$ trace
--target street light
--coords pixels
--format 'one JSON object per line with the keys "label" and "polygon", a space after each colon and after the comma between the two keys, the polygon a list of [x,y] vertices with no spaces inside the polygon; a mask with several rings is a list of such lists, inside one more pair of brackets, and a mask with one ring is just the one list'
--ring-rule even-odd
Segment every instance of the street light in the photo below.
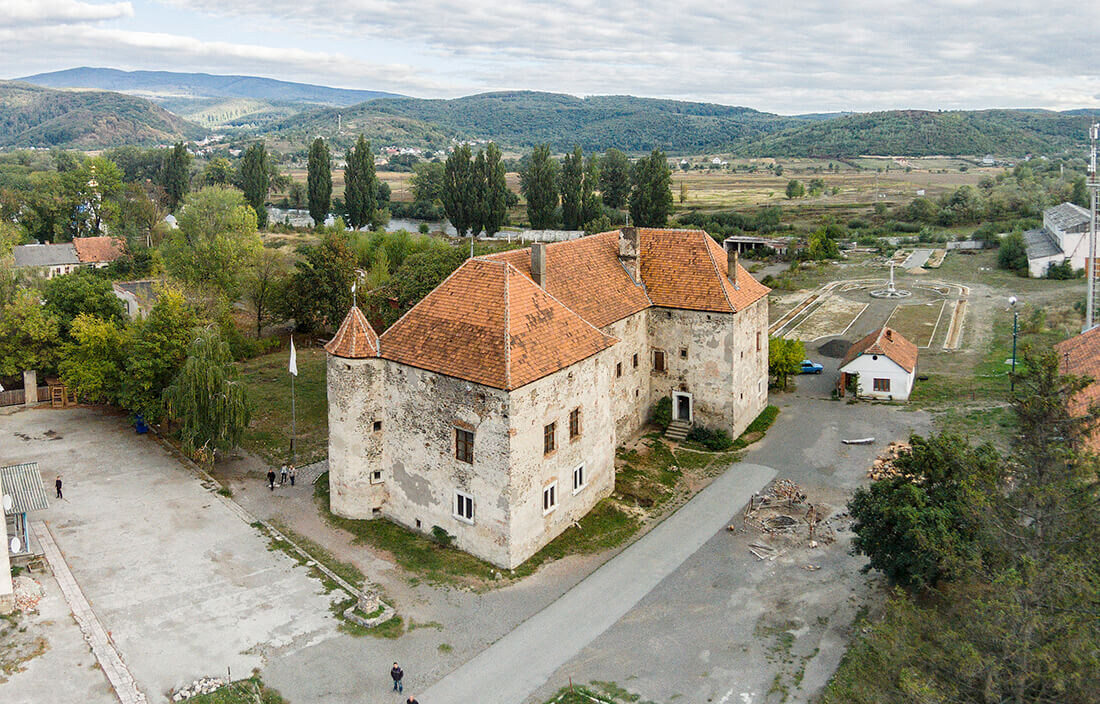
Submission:
{"label": "street light", "polygon": [[1010,393],[1014,392],[1015,370],[1016,366],[1017,348],[1018,326],[1018,311],[1017,306],[1018,300],[1016,296],[1010,296],[1008,300],[1013,312],[1013,340],[1011,364],[1010,389]]}

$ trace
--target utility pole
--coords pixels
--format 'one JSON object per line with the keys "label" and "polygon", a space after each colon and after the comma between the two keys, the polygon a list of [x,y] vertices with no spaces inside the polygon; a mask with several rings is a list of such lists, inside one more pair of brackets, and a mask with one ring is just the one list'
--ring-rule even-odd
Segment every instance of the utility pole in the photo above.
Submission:
{"label": "utility pole", "polygon": [[1090,159],[1088,167],[1087,186],[1090,193],[1090,223],[1087,279],[1088,283],[1086,309],[1086,319],[1083,331],[1091,330],[1095,326],[1094,317],[1097,294],[1096,289],[1097,284],[1096,269],[1097,239],[1097,195],[1100,184],[1097,179],[1097,141],[1100,136],[1100,123],[1093,123],[1090,128],[1090,138],[1091,144]]}

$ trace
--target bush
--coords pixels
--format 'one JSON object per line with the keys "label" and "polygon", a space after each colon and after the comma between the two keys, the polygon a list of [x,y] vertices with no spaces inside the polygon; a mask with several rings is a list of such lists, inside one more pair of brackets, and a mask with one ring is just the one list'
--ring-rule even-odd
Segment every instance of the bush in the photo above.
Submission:
{"label": "bush", "polygon": [[733,446],[733,441],[728,431],[721,429],[710,429],[698,426],[694,426],[687,436],[688,440],[698,443],[707,449],[713,451],[724,451],[729,449]]}
{"label": "bush", "polygon": [[651,422],[663,431],[667,429],[672,419],[672,401],[671,397],[667,396],[661,398],[656,402],[651,410],[650,417]]}
{"label": "bush", "polygon": [[445,529],[438,525],[433,525],[430,533],[432,540],[445,547],[450,547],[454,540],[454,536],[450,534]]}
{"label": "bush", "polygon": [[998,255],[998,266],[1003,269],[1010,270],[1022,275],[1026,276],[1028,272],[1028,261],[1026,251],[1026,245],[1023,235],[1018,232],[1013,232],[1001,239]]}
{"label": "bush", "polygon": [[1070,261],[1067,260],[1059,264],[1054,264],[1049,267],[1046,274],[1046,278],[1054,280],[1068,280],[1084,274],[1084,270],[1076,271],[1072,268]]}

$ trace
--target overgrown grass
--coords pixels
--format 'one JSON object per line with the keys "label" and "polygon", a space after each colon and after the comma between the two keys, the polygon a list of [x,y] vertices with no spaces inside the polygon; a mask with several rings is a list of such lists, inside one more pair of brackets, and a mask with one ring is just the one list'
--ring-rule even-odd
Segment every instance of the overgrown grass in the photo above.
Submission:
{"label": "overgrown grass", "polygon": [[[253,409],[251,426],[244,433],[242,446],[274,466],[291,460],[290,444],[291,434],[291,378],[288,372],[288,352],[281,350],[240,363],[241,375]],[[297,352],[297,365],[299,374],[295,380],[295,401],[297,462],[300,466],[325,458],[328,439],[326,363],[324,350],[317,348],[299,348]]]}
{"label": "overgrown grass", "polygon": [[209,694],[201,695],[187,699],[188,704],[288,704],[278,691],[264,685],[258,675],[246,679],[236,681]]}

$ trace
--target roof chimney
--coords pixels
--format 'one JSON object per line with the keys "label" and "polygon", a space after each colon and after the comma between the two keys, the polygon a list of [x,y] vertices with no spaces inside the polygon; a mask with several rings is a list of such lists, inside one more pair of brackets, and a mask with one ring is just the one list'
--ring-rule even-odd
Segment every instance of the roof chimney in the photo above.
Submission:
{"label": "roof chimney", "polygon": [[739,255],[737,250],[732,247],[727,251],[728,277],[735,290],[739,290],[738,271],[738,267]]}
{"label": "roof chimney", "polygon": [[530,266],[532,279],[537,285],[545,289],[547,281],[547,270],[546,243],[536,242],[531,244],[531,264]]}
{"label": "roof chimney", "polygon": [[892,329],[886,327],[885,332],[886,339],[892,341]]}
{"label": "roof chimney", "polygon": [[638,230],[634,227],[622,227],[619,232],[619,258],[634,282],[640,284],[640,259]]}

